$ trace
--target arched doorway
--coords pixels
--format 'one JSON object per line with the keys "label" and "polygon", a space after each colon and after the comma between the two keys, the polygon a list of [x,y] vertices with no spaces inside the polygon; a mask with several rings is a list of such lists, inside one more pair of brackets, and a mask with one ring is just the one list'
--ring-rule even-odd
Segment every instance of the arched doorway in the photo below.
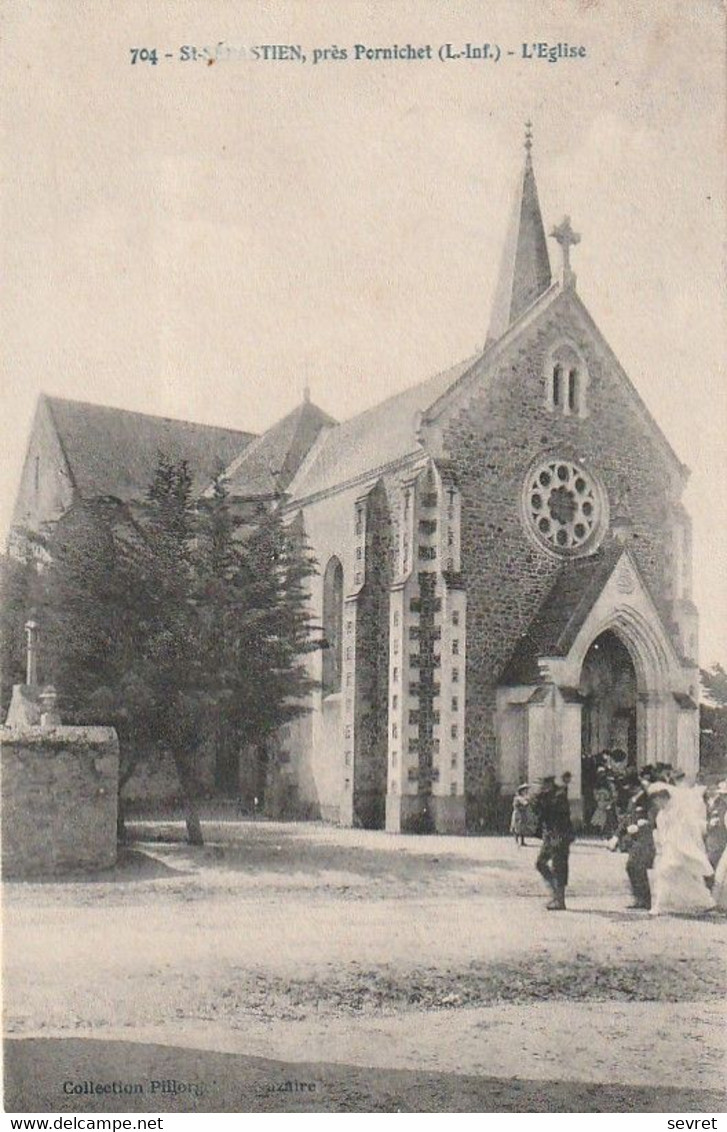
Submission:
{"label": "arched doorway", "polygon": [[593,788],[598,760],[602,752],[618,750],[626,753],[628,766],[635,767],[639,762],[637,718],[637,675],[630,652],[619,636],[610,629],[603,632],[592,642],[584,658],[579,689],[583,698],[581,741],[582,792],[586,822],[593,809]]}

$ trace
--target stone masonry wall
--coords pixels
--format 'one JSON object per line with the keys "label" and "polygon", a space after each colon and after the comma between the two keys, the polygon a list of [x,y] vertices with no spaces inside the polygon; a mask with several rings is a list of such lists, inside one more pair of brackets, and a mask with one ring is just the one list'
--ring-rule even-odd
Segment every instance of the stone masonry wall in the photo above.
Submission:
{"label": "stone masonry wall", "polygon": [[114,729],[99,727],[61,727],[50,730],[32,727],[21,730],[0,728],[0,741],[2,748],[2,864],[5,877],[22,879],[57,874],[76,869],[100,869],[112,867],[116,860],[118,758],[118,741]]}
{"label": "stone masonry wall", "polygon": [[[669,530],[673,466],[655,436],[645,426],[620,381],[575,322],[569,326],[566,311],[556,312],[550,323],[533,329],[529,338],[518,342],[486,389],[474,395],[444,426],[444,451],[454,465],[462,494],[462,567],[467,586],[467,628],[466,789],[471,817],[476,819],[477,797],[492,788],[497,756],[494,719],[495,693],[500,672],[553,582],[564,561],[537,549],[524,530],[520,504],[524,478],[533,459],[552,454],[574,459],[595,473],[612,501],[622,496],[626,484],[632,531],[627,544],[639,564],[667,623],[674,579]],[[588,365],[587,416],[565,415],[547,408],[545,361],[550,344],[566,335],[576,342]]]}
{"label": "stone masonry wall", "polygon": [[357,601],[356,676],[355,692],[356,716],[356,749],[354,763],[354,822],[368,828],[383,828],[385,818],[388,748],[389,648],[389,589],[392,577],[392,542],[390,513],[384,487],[379,481],[369,497],[366,530],[366,580]]}

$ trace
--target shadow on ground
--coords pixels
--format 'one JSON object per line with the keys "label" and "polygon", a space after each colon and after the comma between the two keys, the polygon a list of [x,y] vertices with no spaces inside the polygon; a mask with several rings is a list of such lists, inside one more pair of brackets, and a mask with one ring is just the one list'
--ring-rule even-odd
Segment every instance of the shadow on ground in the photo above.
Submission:
{"label": "shadow on ground", "polygon": [[370,1069],[330,1063],[290,1063],[254,1057],[131,1042],[70,1039],[5,1040],[5,1111],[10,1112],[259,1112],[719,1112],[724,1111],[724,1094],[708,1090],[470,1076],[400,1070]]}
{"label": "shadow on ground", "polygon": [[205,830],[206,844],[202,847],[194,847],[185,842],[182,826],[165,823],[153,824],[128,823],[128,836],[140,845],[147,845],[151,851],[163,852],[165,859],[179,864],[181,869],[190,863],[245,873],[277,872],[290,876],[300,872],[311,876],[334,872],[358,874],[365,878],[425,882],[427,866],[436,871],[436,880],[441,883],[442,874],[487,871],[517,872],[517,863],[504,857],[492,859],[471,858],[449,853],[437,854],[434,844],[430,853],[412,852],[406,847],[392,849],[391,844],[381,847],[343,844],[323,837],[319,840],[300,836],[295,829],[267,826],[263,823],[215,823]]}
{"label": "shadow on ground", "polygon": [[[600,909],[584,908],[573,909],[572,907],[568,909],[570,914],[594,916],[612,921],[625,923],[632,922],[635,917],[646,920],[651,920],[652,918],[649,912],[643,909],[628,909],[624,912]],[[670,918],[687,921],[696,921],[702,923],[723,926],[727,913],[717,908],[705,912],[691,913],[669,913]]]}
{"label": "shadow on ground", "polygon": [[19,880],[11,876],[4,879],[25,885],[65,885],[73,883],[93,884],[126,883],[140,882],[171,877],[178,877],[190,871],[184,867],[170,865],[139,848],[123,847],[119,849],[117,863],[113,868],[94,871],[82,870],[69,870],[55,875]]}

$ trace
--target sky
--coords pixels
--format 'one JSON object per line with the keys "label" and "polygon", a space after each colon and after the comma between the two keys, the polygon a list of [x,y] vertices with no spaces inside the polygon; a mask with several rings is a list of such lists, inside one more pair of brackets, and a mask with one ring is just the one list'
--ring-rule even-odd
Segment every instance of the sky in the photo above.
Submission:
{"label": "sky", "polygon": [[[522,168],[524,122],[533,121],[535,170],[547,229],[568,213],[582,238],[572,255],[580,295],[673,447],[692,472],[685,498],[695,526],[695,598],[701,609],[701,663],[727,662],[727,404],[724,263],[726,205],[724,15],[717,0],[525,0],[428,0],[221,2],[6,0],[0,16],[2,105],[0,248],[2,252],[0,470],[0,530],[6,530],[37,395],[41,392],[260,432],[293,407],[309,385],[314,402],[340,420],[471,355],[484,344],[506,226]],[[378,62],[351,58],[354,47],[432,46],[432,60]],[[585,58],[523,59],[522,43],[584,45]],[[498,45],[501,60],[438,60],[442,43],[459,50],[467,43]],[[261,44],[300,44],[307,62],[242,59]],[[181,46],[217,47],[232,59],[180,61]],[[345,47],[349,57],[313,64],[313,51]],[[157,49],[159,63],[131,63],[131,48]]]}

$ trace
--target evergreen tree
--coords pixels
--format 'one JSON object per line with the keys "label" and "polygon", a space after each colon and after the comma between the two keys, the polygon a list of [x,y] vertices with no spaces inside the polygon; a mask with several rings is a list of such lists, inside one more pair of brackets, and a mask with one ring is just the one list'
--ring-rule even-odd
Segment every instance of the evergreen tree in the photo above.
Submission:
{"label": "evergreen tree", "polygon": [[144,686],[149,690],[152,706],[152,729],[156,747],[173,757],[183,797],[188,839],[192,844],[203,845],[199,808],[199,786],[196,768],[196,756],[204,736],[207,676],[200,653],[200,611],[195,599],[195,572],[191,556],[195,533],[195,516],[192,498],[192,481],[186,462],[175,463],[161,455],[139,519],[140,538],[132,540],[128,550],[143,581],[143,637],[138,643],[136,662]]}
{"label": "evergreen tree", "polygon": [[152,758],[156,752],[155,707],[152,692],[145,681],[143,652],[150,601],[148,581],[133,546],[134,523],[126,509],[113,501],[77,502],[56,525],[49,544],[50,564],[41,571],[36,604],[40,626],[40,680],[56,685],[62,718],[68,724],[113,726],[118,733],[120,752],[119,798],[119,832],[123,837],[123,807],[120,793],[141,760]]}
{"label": "evergreen tree", "polygon": [[214,482],[213,493],[200,509],[193,558],[202,631],[201,651],[216,711],[218,747],[236,754],[251,743],[264,747],[266,739],[304,710],[303,701],[315,684],[308,676],[303,657],[319,645],[312,640],[312,625],[307,605],[306,582],[316,567],[294,527],[285,527],[277,511],[266,511],[251,523],[239,515],[220,478]]}
{"label": "evergreen tree", "polygon": [[[127,507],[110,500],[76,504],[57,525],[50,546],[51,563],[43,573],[37,604],[42,631],[41,678],[57,685],[64,721],[74,724],[102,723],[116,727],[120,741],[122,786],[141,760],[172,756],[184,801],[188,840],[202,844],[197,766],[201,747],[212,741],[235,756],[248,744],[260,743],[304,709],[303,701],[312,686],[302,657],[314,647],[306,599],[306,581],[315,568],[294,529],[286,528],[276,512],[258,514],[253,521],[239,513],[219,478],[209,498],[194,502],[188,467],[161,456],[145,499]],[[22,585],[16,603],[20,622],[26,617]]]}
{"label": "evergreen tree", "polygon": [[700,766],[705,773],[724,774],[727,770],[727,673],[722,665],[716,663],[709,669],[700,669],[701,681],[708,700],[700,703]]}

